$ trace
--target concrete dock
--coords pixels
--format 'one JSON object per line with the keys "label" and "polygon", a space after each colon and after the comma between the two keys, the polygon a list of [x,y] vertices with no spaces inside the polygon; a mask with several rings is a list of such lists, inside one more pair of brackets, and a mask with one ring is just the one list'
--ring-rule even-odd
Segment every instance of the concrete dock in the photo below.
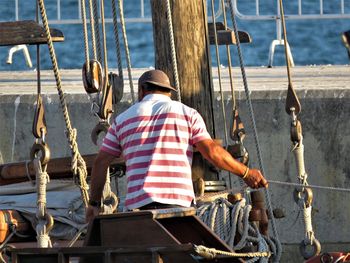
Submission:
{"label": "concrete dock", "polygon": [[[292,68],[293,85],[301,102],[302,108],[300,118],[302,123],[305,149],[305,163],[309,183],[314,185],[331,186],[334,190],[314,190],[313,213],[313,225],[316,237],[322,244],[322,251],[350,251],[350,204],[349,200],[350,192],[339,192],[336,188],[350,188],[350,66],[309,66]],[[247,67],[246,72],[255,115],[265,174],[268,179],[285,182],[297,182],[297,177],[294,158],[291,148],[289,129],[291,121],[284,108],[287,86],[286,67],[264,68]],[[36,96],[36,72],[31,71],[23,72],[0,72],[0,163],[28,160],[30,148],[34,140],[31,130]],[[91,143],[90,134],[98,120],[90,112],[90,101],[82,86],[81,70],[61,70],[63,86],[73,127],[77,128],[79,149],[82,154],[96,153],[98,148]],[[302,216],[293,199],[293,187],[270,184],[269,189],[272,199],[272,207],[285,210],[286,217],[277,221],[279,237],[284,246],[283,262],[302,262],[297,248],[304,235]],[[47,138],[53,157],[70,156],[70,150],[66,142],[65,128],[52,71],[43,71],[41,77],[48,130]],[[245,143],[249,152],[252,167],[258,167],[255,143],[240,70],[234,67],[234,87],[241,117],[247,132]],[[221,112],[221,100],[216,69],[214,69],[215,100],[213,105],[215,114],[217,137],[224,138],[224,120]],[[228,128],[230,124],[232,101],[227,68],[222,68],[222,88]],[[116,112],[121,112],[132,103],[130,93],[129,84],[126,71],[123,101],[114,107]],[[135,92],[137,91],[137,78],[147,69],[132,69]]]}

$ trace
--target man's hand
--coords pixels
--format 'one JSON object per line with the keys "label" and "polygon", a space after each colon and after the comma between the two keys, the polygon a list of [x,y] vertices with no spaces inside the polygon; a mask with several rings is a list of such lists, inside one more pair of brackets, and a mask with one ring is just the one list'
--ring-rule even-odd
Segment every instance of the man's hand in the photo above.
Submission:
{"label": "man's hand", "polygon": [[254,169],[250,169],[248,174],[244,181],[249,187],[254,188],[254,189],[263,187],[266,188],[268,187],[268,183],[267,181],[261,173],[260,170]]}
{"label": "man's hand", "polygon": [[85,216],[86,223],[90,223],[93,219],[95,216],[99,215],[100,211],[100,208],[98,207],[93,206],[89,205],[86,210],[86,218]]}

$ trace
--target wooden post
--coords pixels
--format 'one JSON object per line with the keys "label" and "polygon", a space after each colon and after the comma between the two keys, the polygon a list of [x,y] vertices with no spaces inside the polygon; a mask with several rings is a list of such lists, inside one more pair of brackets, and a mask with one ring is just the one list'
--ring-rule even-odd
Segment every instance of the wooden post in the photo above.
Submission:
{"label": "wooden post", "polygon": [[[174,37],[177,59],[181,97],[183,103],[197,110],[202,116],[207,126],[208,132],[215,138],[215,130],[213,120],[212,97],[212,82],[210,64],[207,18],[206,15],[206,0],[184,0],[178,1],[174,0],[170,0]],[[174,86],[174,77],[171,58],[171,54],[170,37],[168,28],[166,0],[151,0],[153,30],[155,53],[155,68],[165,71]],[[218,176],[206,172],[209,170],[204,167],[203,161],[195,156],[193,164],[193,181],[201,177],[210,180],[216,180]]]}

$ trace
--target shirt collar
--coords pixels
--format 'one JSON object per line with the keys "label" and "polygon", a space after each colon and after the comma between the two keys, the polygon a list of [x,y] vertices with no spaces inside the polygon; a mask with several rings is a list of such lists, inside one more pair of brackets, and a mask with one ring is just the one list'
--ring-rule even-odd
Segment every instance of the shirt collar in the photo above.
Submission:
{"label": "shirt collar", "polygon": [[171,98],[169,96],[161,94],[149,94],[145,96],[142,100],[143,101],[171,101]]}

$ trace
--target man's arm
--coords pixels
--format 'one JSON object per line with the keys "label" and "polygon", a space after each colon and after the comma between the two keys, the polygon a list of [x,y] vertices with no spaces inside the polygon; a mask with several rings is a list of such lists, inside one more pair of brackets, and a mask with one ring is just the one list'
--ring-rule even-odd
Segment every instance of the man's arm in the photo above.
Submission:
{"label": "man's arm", "polygon": [[248,169],[248,167],[233,158],[230,153],[226,151],[226,150],[211,139],[207,139],[199,142],[195,144],[196,147],[205,159],[218,168],[223,169],[242,177],[247,185],[253,188],[266,187],[269,185],[259,170],[255,169]]}
{"label": "man's arm", "polygon": [[112,155],[108,153],[103,151],[99,151],[94,162],[91,175],[90,192],[90,200],[96,201],[100,201],[102,196],[103,189],[106,181],[107,171],[108,168],[114,159],[115,157]]}
{"label": "man's arm", "polygon": [[97,156],[94,162],[92,171],[91,175],[90,192],[90,204],[95,203],[96,206],[89,205],[86,211],[86,221],[89,222],[93,219],[93,217],[99,214],[100,210],[99,203],[101,200],[102,194],[106,180],[108,166],[109,167],[115,157],[112,155],[101,150],[97,155]]}

